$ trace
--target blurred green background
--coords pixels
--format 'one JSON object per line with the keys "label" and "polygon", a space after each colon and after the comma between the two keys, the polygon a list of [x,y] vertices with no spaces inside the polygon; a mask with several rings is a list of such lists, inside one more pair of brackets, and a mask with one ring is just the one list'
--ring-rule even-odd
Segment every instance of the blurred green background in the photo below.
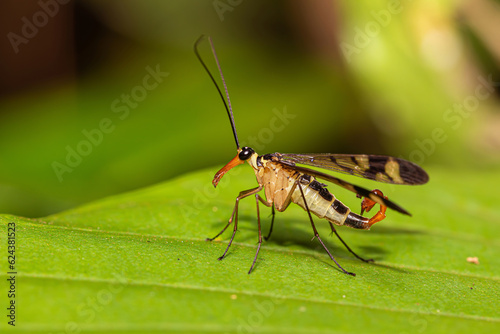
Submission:
{"label": "blurred green background", "polygon": [[[32,217],[44,216],[102,197],[154,184],[200,168],[224,164],[235,155],[235,149],[230,127],[219,96],[193,53],[193,43],[203,33],[213,38],[230,94],[241,144],[254,146],[258,153],[283,152],[319,152],[388,154],[412,160],[424,166],[440,165],[444,168],[466,169],[479,175],[484,169],[498,169],[500,162],[499,68],[500,52],[500,3],[492,0],[442,1],[246,1],[74,0],[17,1],[9,0],[0,2],[1,55],[0,68],[0,212]],[[207,42],[200,47],[205,61],[216,71]],[[156,79],[150,74],[159,71]]]}

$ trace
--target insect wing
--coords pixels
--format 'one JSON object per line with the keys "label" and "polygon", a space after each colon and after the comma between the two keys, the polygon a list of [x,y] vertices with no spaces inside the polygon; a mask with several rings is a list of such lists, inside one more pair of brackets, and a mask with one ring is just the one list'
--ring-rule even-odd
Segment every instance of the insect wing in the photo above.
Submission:
{"label": "insect wing", "polygon": [[321,172],[304,167],[298,166],[293,166],[293,167],[285,162],[281,162],[285,165],[290,168],[291,167],[296,171],[305,174],[314,176],[316,178],[322,179],[344,188],[357,194],[363,197],[367,197],[377,203],[385,206],[392,209],[404,214],[411,216],[411,214],[407,211],[395,203],[378,195],[367,189],[350,183],[341,179],[335,177]]}
{"label": "insect wing", "polygon": [[417,185],[427,183],[429,178],[426,172],[419,166],[409,161],[402,159],[388,156],[376,155],[335,154],[327,154],[282,154],[281,158],[285,161],[327,169],[364,178],[386,183],[409,185]]}

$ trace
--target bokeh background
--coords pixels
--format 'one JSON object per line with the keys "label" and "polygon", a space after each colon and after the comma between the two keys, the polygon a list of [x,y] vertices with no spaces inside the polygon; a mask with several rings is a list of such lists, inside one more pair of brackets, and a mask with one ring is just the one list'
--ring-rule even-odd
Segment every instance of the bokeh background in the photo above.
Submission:
{"label": "bokeh background", "polygon": [[[46,216],[102,197],[155,184],[194,170],[225,163],[235,155],[234,141],[220,97],[193,53],[193,43],[202,33],[213,38],[230,94],[241,144],[254,146],[259,153],[280,152],[319,152],[388,154],[409,159],[426,166],[439,166],[444,169],[460,169],[480,175],[482,170],[500,168],[500,114],[499,109],[500,71],[500,0],[436,1],[341,1],[325,0],[303,1],[264,1],[212,0],[208,1],[56,0],[3,0],[0,6],[0,212],[32,217]],[[215,65],[206,41],[199,46],[204,59],[215,72]]]}

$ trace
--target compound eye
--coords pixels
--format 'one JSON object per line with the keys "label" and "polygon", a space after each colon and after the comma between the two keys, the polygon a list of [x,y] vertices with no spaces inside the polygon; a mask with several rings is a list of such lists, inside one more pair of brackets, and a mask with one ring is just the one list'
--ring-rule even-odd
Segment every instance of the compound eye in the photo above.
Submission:
{"label": "compound eye", "polygon": [[250,158],[254,152],[254,150],[252,148],[248,147],[243,147],[241,152],[239,154],[239,158],[242,160],[246,160]]}

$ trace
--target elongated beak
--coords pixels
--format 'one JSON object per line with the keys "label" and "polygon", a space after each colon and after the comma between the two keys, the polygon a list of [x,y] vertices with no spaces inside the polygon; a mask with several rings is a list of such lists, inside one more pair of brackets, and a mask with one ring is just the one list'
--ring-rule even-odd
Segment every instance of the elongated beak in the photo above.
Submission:
{"label": "elongated beak", "polygon": [[236,166],[244,163],[244,161],[239,158],[239,150],[238,153],[232,160],[216,173],[212,182],[215,188],[216,187],[223,176],[223,175],[231,169]]}

